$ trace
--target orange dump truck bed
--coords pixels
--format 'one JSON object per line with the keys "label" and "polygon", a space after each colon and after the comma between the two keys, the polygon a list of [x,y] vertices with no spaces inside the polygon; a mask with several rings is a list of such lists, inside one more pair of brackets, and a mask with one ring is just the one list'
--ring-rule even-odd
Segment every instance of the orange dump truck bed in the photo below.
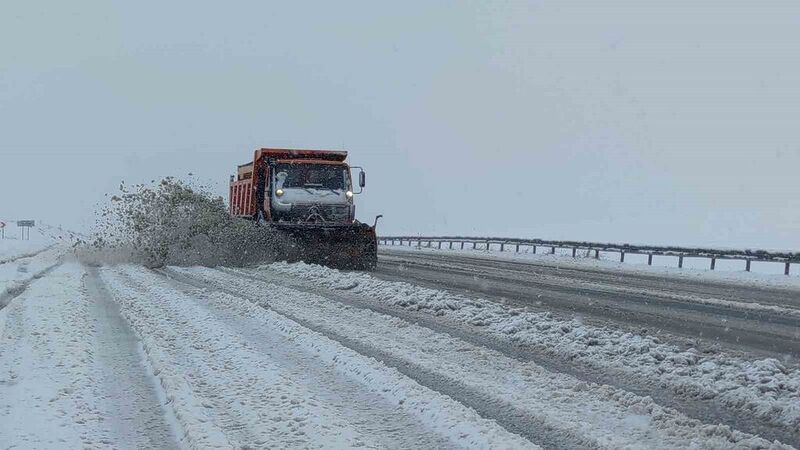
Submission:
{"label": "orange dump truck bed", "polygon": [[255,192],[253,180],[253,162],[239,165],[236,176],[231,176],[229,192],[229,206],[231,215],[239,217],[250,217],[254,216],[256,211],[255,198]]}

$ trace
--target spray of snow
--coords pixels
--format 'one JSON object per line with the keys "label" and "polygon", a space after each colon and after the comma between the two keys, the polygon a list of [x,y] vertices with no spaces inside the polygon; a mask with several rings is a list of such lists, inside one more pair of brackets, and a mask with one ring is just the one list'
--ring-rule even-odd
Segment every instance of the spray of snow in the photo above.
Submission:
{"label": "spray of snow", "polygon": [[253,222],[234,218],[229,215],[223,198],[209,194],[203,187],[193,187],[175,178],[166,178],[156,185],[137,185],[128,189],[124,184],[120,186],[120,193],[110,197],[110,203],[97,214],[96,234],[91,241],[77,251],[80,257],[90,263],[137,262],[152,268],[166,264],[179,265],[231,265],[236,266],[256,261],[272,261],[273,245],[276,239],[263,228],[256,227]]}

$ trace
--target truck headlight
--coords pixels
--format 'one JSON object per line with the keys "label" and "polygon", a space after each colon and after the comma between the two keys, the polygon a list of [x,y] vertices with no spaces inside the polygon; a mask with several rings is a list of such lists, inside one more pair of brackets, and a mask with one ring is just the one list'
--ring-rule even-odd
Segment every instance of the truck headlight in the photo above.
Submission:
{"label": "truck headlight", "polygon": [[353,196],[353,192],[348,190],[345,194],[348,199],[352,198]]}
{"label": "truck headlight", "polygon": [[275,192],[275,194],[277,197],[281,197],[284,193],[285,192],[281,189],[277,189]]}

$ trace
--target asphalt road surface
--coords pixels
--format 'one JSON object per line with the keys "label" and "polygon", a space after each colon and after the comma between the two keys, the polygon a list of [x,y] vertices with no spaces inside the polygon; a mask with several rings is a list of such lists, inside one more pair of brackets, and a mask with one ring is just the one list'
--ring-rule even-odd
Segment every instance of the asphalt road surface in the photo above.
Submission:
{"label": "asphalt road surface", "polygon": [[[523,306],[547,310],[566,315],[579,315],[590,321],[646,330],[651,333],[662,331],[696,340],[693,345],[719,345],[755,354],[796,361],[800,353],[800,290],[764,288],[593,268],[557,267],[552,264],[504,260],[446,252],[441,253],[381,250],[376,275],[384,279],[404,281]],[[785,310],[797,311],[788,315]]]}

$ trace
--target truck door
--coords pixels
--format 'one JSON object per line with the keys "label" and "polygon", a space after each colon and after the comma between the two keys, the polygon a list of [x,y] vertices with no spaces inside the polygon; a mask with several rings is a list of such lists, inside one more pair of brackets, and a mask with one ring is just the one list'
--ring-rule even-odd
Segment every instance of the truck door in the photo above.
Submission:
{"label": "truck door", "polygon": [[263,218],[264,221],[271,221],[270,204],[270,197],[269,166],[264,161],[258,161],[255,165],[255,175],[254,180],[256,212],[256,220]]}

